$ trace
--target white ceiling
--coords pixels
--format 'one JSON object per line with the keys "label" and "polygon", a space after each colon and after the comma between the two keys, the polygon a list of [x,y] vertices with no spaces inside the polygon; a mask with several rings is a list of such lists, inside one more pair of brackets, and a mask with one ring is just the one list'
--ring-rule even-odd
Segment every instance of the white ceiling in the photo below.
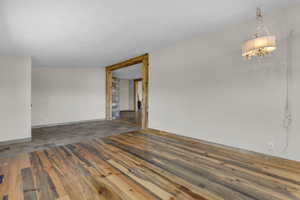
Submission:
{"label": "white ceiling", "polygon": [[138,79],[142,77],[141,68],[142,70],[142,64],[138,64],[134,65],[127,67],[116,70],[113,71],[113,77],[116,77],[122,79],[130,79],[130,80],[134,79]]}
{"label": "white ceiling", "polygon": [[268,12],[281,7],[290,6],[300,1],[298,0],[171,0],[76,0],[0,0],[0,55],[31,55],[33,59],[33,66],[46,66],[53,67],[68,66],[72,67],[81,66],[104,66],[163,47],[167,46],[177,41],[192,37],[199,34],[210,31],[224,25],[254,18],[255,7],[262,4]]}

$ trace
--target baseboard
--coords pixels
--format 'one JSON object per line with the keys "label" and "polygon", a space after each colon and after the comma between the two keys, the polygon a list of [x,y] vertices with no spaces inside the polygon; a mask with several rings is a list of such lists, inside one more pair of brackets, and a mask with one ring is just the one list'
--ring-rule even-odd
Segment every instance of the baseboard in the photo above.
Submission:
{"label": "baseboard", "polygon": [[32,138],[30,137],[27,138],[17,139],[5,141],[1,141],[0,144],[0,146],[9,145],[19,143],[31,142]]}
{"label": "baseboard", "polygon": [[69,122],[57,123],[53,123],[38,125],[34,125],[33,124],[32,129],[39,128],[51,127],[56,126],[68,125],[80,123],[90,122],[105,121],[105,119],[94,119],[90,120],[86,120],[76,121]]}
{"label": "baseboard", "polygon": [[170,137],[179,138],[186,141],[191,142],[199,141],[202,145],[207,145],[211,148],[213,148],[219,151],[221,150],[222,152],[232,156],[233,155],[241,155],[246,159],[247,159],[265,164],[272,164],[283,167],[288,166],[290,167],[299,169],[300,161],[287,159],[287,158],[280,157],[266,154],[245,149],[230,146],[207,141],[196,138],[186,136],[173,133],[156,129],[151,128],[148,128],[141,130],[141,132],[145,132],[149,131],[156,134],[161,135],[167,135]]}

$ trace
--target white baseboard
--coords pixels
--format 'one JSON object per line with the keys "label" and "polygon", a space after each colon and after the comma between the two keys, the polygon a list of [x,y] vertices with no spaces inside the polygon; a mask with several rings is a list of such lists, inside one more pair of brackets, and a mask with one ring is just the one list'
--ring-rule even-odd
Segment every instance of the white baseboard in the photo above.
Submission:
{"label": "white baseboard", "polygon": [[69,122],[57,123],[53,123],[38,125],[34,125],[33,124],[32,129],[36,128],[40,128],[49,127],[55,126],[68,125],[80,123],[89,122],[103,121],[106,119],[90,119],[92,120],[87,120],[75,121]]}
{"label": "white baseboard", "polygon": [[0,146],[9,145],[19,143],[31,142],[32,138],[30,137],[27,138],[18,139],[14,139],[12,140],[2,141],[0,142]]}

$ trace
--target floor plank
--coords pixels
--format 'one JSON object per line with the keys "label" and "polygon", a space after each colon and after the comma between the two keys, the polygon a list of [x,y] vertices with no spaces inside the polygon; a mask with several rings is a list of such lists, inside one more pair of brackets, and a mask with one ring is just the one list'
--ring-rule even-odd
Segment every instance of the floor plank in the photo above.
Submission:
{"label": "floor plank", "polygon": [[203,142],[198,140],[165,133],[163,134],[150,130],[142,130],[99,138],[92,138],[75,143],[62,145],[0,159],[0,172],[4,177],[3,181],[0,186],[0,199],[15,200],[115,200],[141,200],[145,199],[156,200],[160,199],[169,200],[300,200],[300,179],[299,174],[300,164],[293,161],[288,161],[271,158],[266,162],[265,157],[258,155]]}
{"label": "floor plank", "polygon": [[119,121],[112,121],[101,120],[97,121],[84,122],[64,125],[35,128],[32,129],[32,141],[7,145],[0,145],[0,158],[6,157],[10,157],[16,155],[20,153],[31,152],[64,145],[75,143],[88,139],[105,137],[117,134],[133,131],[139,129],[135,124]]}

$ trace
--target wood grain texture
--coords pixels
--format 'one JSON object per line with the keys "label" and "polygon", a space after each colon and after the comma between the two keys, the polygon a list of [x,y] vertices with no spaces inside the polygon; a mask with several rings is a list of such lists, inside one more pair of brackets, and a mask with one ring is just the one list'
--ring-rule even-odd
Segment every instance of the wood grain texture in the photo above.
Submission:
{"label": "wood grain texture", "polygon": [[112,71],[107,68],[106,69],[106,120],[112,120]]}
{"label": "wood grain texture", "polygon": [[149,97],[149,76],[149,58],[148,54],[146,55],[145,55],[143,60],[142,61],[143,65],[142,70],[142,128],[148,128],[148,115],[149,105],[148,101]]}
{"label": "wood grain texture", "polygon": [[110,135],[124,133],[141,129],[134,124],[123,121],[116,121],[101,120],[97,121],[80,122],[71,124],[53,126],[37,128],[32,128],[32,138],[31,142],[11,144],[9,145],[0,145],[0,158],[6,157],[10,157],[16,155],[20,153],[31,152],[50,148],[52,147],[65,145],[73,143],[77,143],[81,141],[94,138],[98,138],[110,136]]}
{"label": "wood grain texture", "polygon": [[117,135],[82,142],[19,155],[14,157],[0,159],[0,173],[5,177],[0,187],[0,199],[17,200],[88,200],[92,199],[101,200],[141,200],[145,199],[156,200],[160,199],[167,200],[191,200],[195,199],[202,200],[300,200],[300,166],[298,162],[282,160],[258,154],[234,149],[164,132],[149,129]]}
{"label": "wood grain texture", "polygon": [[111,71],[126,67],[140,63],[142,63],[144,59],[148,57],[148,54],[144,54],[144,55],[139,56],[129,59],[125,61],[114,64],[106,67],[107,70]]}
{"label": "wood grain texture", "polygon": [[136,112],[132,111],[120,111],[120,117],[118,118],[117,119],[124,122],[131,123],[133,125],[137,127],[141,127],[141,122],[142,122],[141,118],[141,114],[143,114],[139,111]]}

